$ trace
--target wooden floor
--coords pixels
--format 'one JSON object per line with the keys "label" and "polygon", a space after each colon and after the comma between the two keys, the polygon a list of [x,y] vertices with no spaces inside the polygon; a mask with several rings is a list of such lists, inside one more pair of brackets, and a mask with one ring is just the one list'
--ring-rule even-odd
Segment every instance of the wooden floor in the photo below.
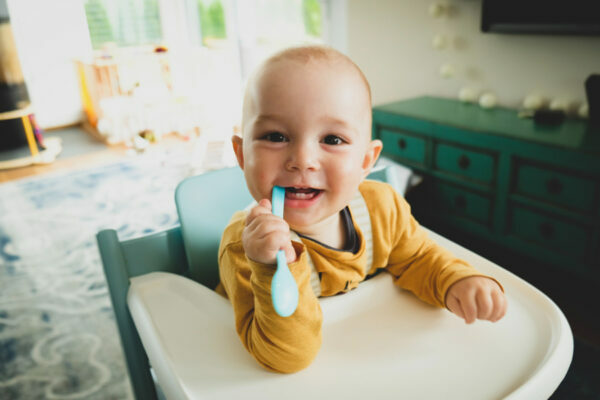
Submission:
{"label": "wooden floor", "polygon": [[50,164],[43,164],[11,169],[0,170],[0,183],[37,175],[41,175],[49,172],[65,170],[71,170],[88,167],[122,159],[125,155],[126,149],[108,148],[103,151],[75,156],[64,159],[58,159]]}
{"label": "wooden floor", "polygon": [[[28,177],[42,175],[50,172],[61,171],[67,171],[79,169],[90,168],[99,165],[117,162],[128,157],[133,150],[123,144],[112,145],[100,144],[93,150],[88,149],[82,154],[73,155],[74,151],[69,151],[68,146],[73,145],[66,140],[62,143],[64,151],[55,161],[49,164],[41,164],[9,169],[0,169],[0,183],[6,182]],[[150,145],[152,149],[156,151],[172,149],[173,147],[185,145],[185,142],[179,137],[175,135],[169,135],[164,137],[161,141]],[[81,134],[87,135],[82,129]],[[53,135],[50,132],[47,136]]]}

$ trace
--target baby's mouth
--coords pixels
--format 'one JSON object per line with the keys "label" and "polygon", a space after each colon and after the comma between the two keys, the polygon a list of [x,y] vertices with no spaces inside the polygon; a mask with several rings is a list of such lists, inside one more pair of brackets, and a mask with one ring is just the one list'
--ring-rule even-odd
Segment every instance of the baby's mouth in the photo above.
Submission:
{"label": "baby's mouth", "polygon": [[321,189],[308,188],[286,187],[285,196],[287,199],[294,200],[310,200],[318,196],[322,191]]}

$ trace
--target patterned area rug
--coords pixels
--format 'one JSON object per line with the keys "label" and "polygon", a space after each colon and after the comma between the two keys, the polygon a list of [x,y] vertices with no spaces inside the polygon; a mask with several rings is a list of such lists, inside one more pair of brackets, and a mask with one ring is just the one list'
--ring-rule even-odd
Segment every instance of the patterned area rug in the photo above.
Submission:
{"label": "patterned area rug", "polygon": [[134,237],[171,227],[178,223],[174,203],[174,187],[192,171],[184,160],[166,155],[160,158],[143,156],[117,164],[66,174],[55,174],[0,185],[0,399],[133,399],[94,234],[105,228],[116,228],[121,239]]}

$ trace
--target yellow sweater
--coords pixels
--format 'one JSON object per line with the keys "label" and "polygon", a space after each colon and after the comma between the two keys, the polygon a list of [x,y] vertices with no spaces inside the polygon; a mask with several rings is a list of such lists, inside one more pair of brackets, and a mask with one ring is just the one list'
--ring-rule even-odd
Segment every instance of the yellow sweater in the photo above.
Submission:
{"label": "yellow sweater", "polygon": [[[411,291],[422,300],[440,307],[445,306],[445,296],[448,289],[453,283],[470,276],[482,276],[476,270],[434,243],[411,215],[409,204],[387,184],[367,180],[360,185],[359,190],[370,218],[371,235],[361,231],[351,202],[349,207],[360,242],[360,248],[357,253],[332,249],[306,238],[292,242],[299,257],[289,267],[298,284],[299,304],[294,314],[289,317],[280,317],[273,309],[270,291],[271,280],[276,266],[256,263],[246,258],[241,240],[246,214],[243,210],[235,213],[223,234],[219,251],[220,285],[216,290],[229,298],[234,308],[236,329],[245,347],[261,365],[270,370],[281,372],[295,372],[308,366],[316,356],[321,344],[322,313],[317,296],[330,296],[353,289],[368,276],[383,268],[389,272],[398,286]],[[312,273],[314,285],[316,275],[316,290],[311,287],[311,269],[317,269]]]}

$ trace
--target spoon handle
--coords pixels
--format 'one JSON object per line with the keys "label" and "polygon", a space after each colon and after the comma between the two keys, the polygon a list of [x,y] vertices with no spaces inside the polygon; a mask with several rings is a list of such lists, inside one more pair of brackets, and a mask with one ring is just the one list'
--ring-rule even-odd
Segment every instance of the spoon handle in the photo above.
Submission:
{"label": "spoon handle", "polygon": [[[271,295],[274,308],[277,314],[283,317],[289,316],[293,314],[297,306],[298,300],[298,291],[296,282],[287,265],[285,253],[283,250],[279,250],[276,255],[277,263],[277,269],[272,279],[271,286]],[[274,186],[272,196],[272,210],[274,215],[283,218],[283,214],[285,198],[285,189],[278,186]]]}
{"label": "spoon handle", "polygon": [[272,193],[272,213],[276,216],[283,218],[284,209],[285,195],[285,188],[274,185]]}

